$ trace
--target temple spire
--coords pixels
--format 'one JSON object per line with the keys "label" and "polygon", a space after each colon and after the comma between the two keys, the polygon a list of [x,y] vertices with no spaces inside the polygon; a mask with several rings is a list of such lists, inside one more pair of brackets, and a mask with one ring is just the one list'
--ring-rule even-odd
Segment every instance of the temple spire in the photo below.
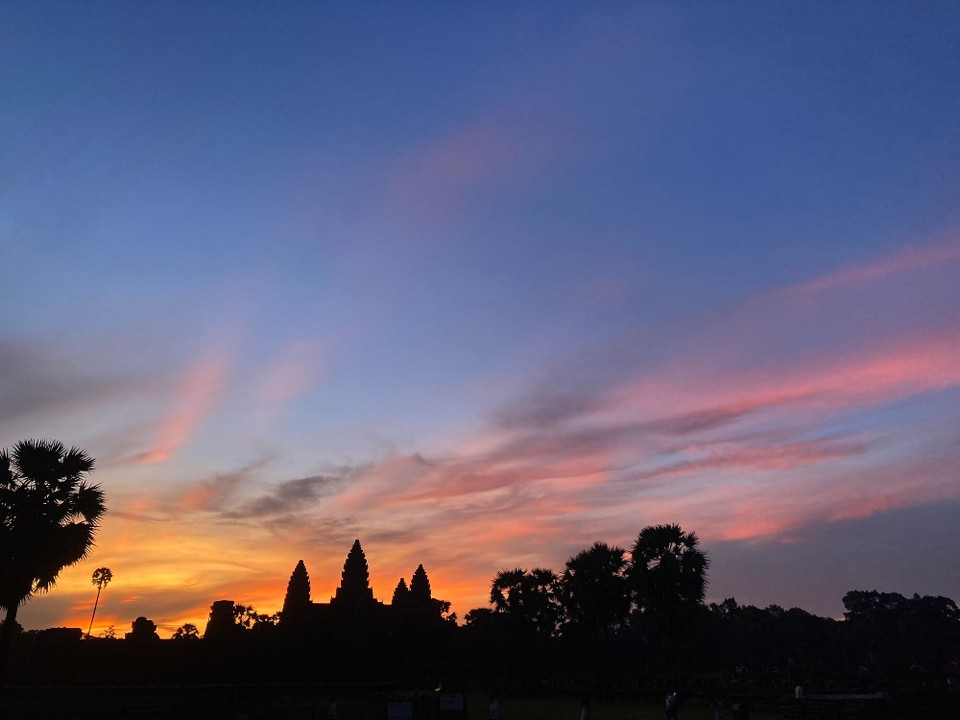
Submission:
{"label": "temple spire", "polygon": [[362,548],[358,538],[350,550],[345,562],[340,585],[337,589],[331,604],[355,606],[365,605],[374,602],[373,592],[369,585],[369,578],[368,565]]}
{"label": "temple spire", "polygon": [[301,559],[296,566],[291,575],[283,604],[282,612],[285,616],[292,612],[296,613],[310,606],[311,602],[310,595],[310,580],[303,560]]}
{"label": "temple spire", "polygon": [[430,582],[422,563],[416,569],[411,579],[410,588],[410,598],[416,603],[422,605],[428,605],[432,597]]}

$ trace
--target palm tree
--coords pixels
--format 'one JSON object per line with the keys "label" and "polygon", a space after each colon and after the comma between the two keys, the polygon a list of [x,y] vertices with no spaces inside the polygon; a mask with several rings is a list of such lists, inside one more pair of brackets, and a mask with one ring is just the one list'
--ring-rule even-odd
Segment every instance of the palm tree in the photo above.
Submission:
{"label": "palm tree", "polygon": [[102,567],[96,569],[93,573],[91,580],[92,584],[96,585],[98,590],[91,618],[90,625],[88,628],[87,638],[89,639],[99,599],[102,589],[113,579],[112,571],[106,567]]}
{"label": "palm tree", "polygon": [[560,618],[561,610],[558,597],[558,586],[559,578],[550,568],[535,567],[528,573],[530,590],[528,597],[529,612],[540,633],[550,636],[555,634]]}
{"label": "palm tree", "polygon": [[492,582],[490,596],[490,601],[497,612],[504,612],[519,613],[523,605],[522,593],[524,588],[523,583],[526,573],[525,569],[518,568],[510,570],[500,570]]}
{"label": "palm tree", "polygon": [[685,533],[678,524],[649,526],[641,530],[633,548],[631,565],[629,571],[638,608],[645,612],[673,614],[680,606],[702,602],[706,588],[706,571],[709,566],[709,558],[699,547],[699,540],[695,532]]}
{"label": "palm tree", "polygon": [[593,628],[605,634],[615,629],[626,621],[629,609],[629,592],[624,572],[626,565],[625,550],[618,546],[611,546],[599,541],[568,560],[560,582],[560,590],[568,620]]}
{"label": "palm tree", "polygon": [[626,567],[626,549],[599,541],[568,560],[559,582],[560,595],[567,623],[562,632],[583,645],[584,657],[589,659],[591,672],[604,676],[612,670],[612,639],[628,620],[630,603],[629,589],[624,571]]}
{"label": "palm tree", "polygon": [[680,636],[682,627],[681,616],[688,610],[702,603],[707,585],[706,572],[709,566],[709,558],[699,547],[699,540],[695,532],[685,533],[678,524],[649,526],[642,529],[633,547],[631,563],[628,572],[636,606],[660,640],[661,653],[676,674],[676,655],[675,646]]}
{"label": "palm tree", "polygon": [[17,443],[10,452],[0,450],[0,607],[7,612],[0,634],[0,670],[4,663],[13,634],[19,607],[34,594],[47,591],[53,587],[61,570],[84,559],[92,548],[99,519],[105,511],[104,496],[98,485],[89,485],[84,478],[94,468],[94,459],[78,448],[65,449],[62,443],[49,440],[25,440]]}
{"label": "palm tree", "polygon": [[521,626],[533,628],[546,637],[553,636],[556,631],[560,613],[560,608],[557,596],[557,576],[549,569],[537,567],[530,571],[520,568],[499,571],[491,585],[490,601],[497,612],[505,613],[515,618]]}

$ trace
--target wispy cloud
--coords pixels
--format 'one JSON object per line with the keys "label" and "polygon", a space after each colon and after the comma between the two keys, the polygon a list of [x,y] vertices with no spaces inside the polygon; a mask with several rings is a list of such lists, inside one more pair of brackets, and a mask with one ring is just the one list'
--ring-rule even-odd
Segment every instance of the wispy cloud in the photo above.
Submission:
{"label": "wispy cloud", "polygon": [[719,469],[740,468],[751,470],[787,470],[811,464],[861,455],[867,451],[867,446],[861,442],[837,442],[829,439],[785,443],[765,447],[731,442],[708,444],[695,453],[700,457],[670,463],[666,465],[639,472],[633,477],[637,479],[660,478],[704,473]]}
{"label": "wispy cloud", "polygon": [[784,287],[780,291],[787,294],[815,294],[837,289],[863,286],[905,273],[920,271],[960,262],[960,239],[951,238],[946,240],[934,243],[911,245],[893,253],[861,264],[839,269],[808,281]]}
{"label": "wispy cloud", "polygon": [[157,385],[153,379],[138,375],[104,374],[74,362],[64,362],[62,350],[45,341],[0,339],[0,427],[26,418],[75,412],[82,408],[87,410],[139,395],[145,395]]}
{"label": "wispy cloud", "polygon": [[560,123],[547,121],[509,108],[489,108],[448,125],[426,129],[424,133],[396,150],[384,163],[379,183],[375,184],[361,220],[351,234],[350,252],[344,258],[344,272],[351,282],[368,282],[372,276],[395,293],[397,287],[404,287],[440,247],[454,241],[450,230],[459,226],[482,205],[477,199],[510,192],[516,195],[527,193],[568,151],[569,144]]}
{"label": "wispy cloud", "polygon": [[199,427],[214,409],[216,400],[226,381],[229,363],[227,356],[223,353],[212,353],[200,357],[186,368],[172,400],[172,407],[160,426],[151,447],[138,458],[141,463],[159,463],[167,460],[191,440]]}
{"label": "wispy cloud", "polygon": [[259,386],[258,400],[264,412],[273,416],[292,401],[316,389],[322,381],[323,369],[323,349],[319,340],[315,339],[294,340],[281,348],[264,373]]}
{"label": "wispy cloud", "polygon": [[266,493],[242,502],[236,508],[222,512],[223,517],[233,519],[246,519],[250,518],[267,519],[295,515],[302,512],[314,510],[316,501],[333,493],[345,482],[346,478],[330,476],[312,476],[286,481],[281,483]]}
{"label": "wispy cloud", "polygon": [[390,215],[422,222],[461,211],[471,195],[494,182],[506,178],[515,183],[517,176],[541,171],[545,164],[556,162],[558,148],[554,134],[558,131],[556,126],[547,131],[535,119],[512,111],[493,110],[477,115],[450,129],[438,133],[413,146],[390,167],[385,206]]}
{"label": "wispy cloud", "polygon": [[950,326],[934,332],[913,333],[908,331],[878,347],[852,352],[839,348],[822,348],[818,356],[801,363],[785,363],[777,367],[751,367],[749,359],[744,359],[745,369],[714,366],[702,361],[694,365],[680,361],[668,367],[641,375],[626,386],[609,390],[601,413],[666,413],[672,408],[682,410],[680,414],[657,421],[668,424],[686,419],[710,423],[735,420],[758,411],[786,406],[814,407],[818,410],[884,402],[920,393],[945,389],[960,384],[960,332]]}

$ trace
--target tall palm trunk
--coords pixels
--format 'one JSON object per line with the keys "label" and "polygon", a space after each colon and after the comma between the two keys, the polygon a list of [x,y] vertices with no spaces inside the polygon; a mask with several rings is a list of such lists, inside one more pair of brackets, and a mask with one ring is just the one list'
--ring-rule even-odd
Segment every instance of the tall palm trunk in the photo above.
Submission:
{"label": "tall palm trunk", "polygon": [[98,590],[92,614],[91,619],[86,636],[89,640],[91,633],[92,629],[92,625],[94,620],[97,609],[99,599],[102,588],[102,586],[98,585]]}

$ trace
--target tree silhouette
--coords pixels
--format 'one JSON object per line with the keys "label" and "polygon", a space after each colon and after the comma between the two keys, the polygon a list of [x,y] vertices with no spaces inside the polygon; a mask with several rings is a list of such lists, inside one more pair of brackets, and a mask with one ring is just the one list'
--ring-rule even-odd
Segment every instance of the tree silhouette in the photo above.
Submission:
{"label": "tree silhouette", "polygon": [[256,612],[253,607],[248,606],[244,608],[244,614],[241,620],[241,625],[246,629],[253,631],[254,634],[259,635],[271,632],[278,626],[280,617],[279,613],[268,614]]}
{"label": "tree silhouette", "polygon": [[702,603],[706,587],[706,571],[709,566],[709,558],[699,547],[699,540],[695,532],[685,533],[678,524],[649,526],[642,529],[633,547],[629,576],[636,605],[643,615],[652,633],[659,638],[661,652],[676,673],[676,646],[682,627],[681,617],[685,610]]}
{"label": "tree silhouette", "polygon": [[605,633],[619,626],[626,620],[630,602],[627,582],[624,573],[627,564],[623,548],[598,542],[568,560],[560,582],[561,596],[569,621],[593,627]]}
{"label": "tree silhouette", "polygon": [[524,569],[517,568],[510,570],[500,570],[491,585],[490,600],[497,612],[505,613],[514,618],[522,628],[533,628],[543,635],[552,636],[556,631],[559,622],[561,610],[558,599],[558,579],[551,569],[535,568],[528,572]]}
{"label": "tree silhouette", "polygon": [[191,623],[185,623],[178,628],[172,637],[175,640],[196,640],[200,639],[200,635],[197,626]]}
{"label": "tree silhouette", "polygon": [[486,631],[505,632],[506,637],[502,638],[503,652],[511,658],[503,668],[507,675],[516,677],[538,673],[542,676],[546,675],[550,659],[557,655],[551,641],[555,638],[560,616],[560,607],[557,597],[557,577],[550,569],[536,568],[529,572],[522,568],[499,571],[491,583],[490,601],[500,622],[496,625],[485,621]]}
{"label": "tree silhouette", "polygon": [[87,484],[85,477],[94,468],[94,459],[78,448],[65,449],[62,443],[49,440],[25,440],[14,445],[12,452],[0,451],[0,606],[7,612],[0,634],[0,672],[5,663],[19,607],[34,594],[47,591],[54,585],[61,570],[84,559],[92,547],[99,520],[105,511],[104,498],[99,486]]}
{"label": "tree silhouette", "polygon": [[515,568],[510,570],[500,570],[492,582],[490,594],[490,601],[496,612],[521,614],[524,603],[524,579],[526,575],[525,569]]}
{"label": "tree silhouette", "polygon": [[629,573],[634,590],[636,602],[640,610],[669,615],[685,604],[702,602],[707,584],[706,573],[709,563],[707,555],[699,549],[697,533],[685,533],[678,524],[649,526],[641,530],[634,545]]}
{"label": "tree silhouette", "polygon": [[925,664],[928,668],[940,667],[956,657],[956,649],[960,644],[960,610],[952,599],[943,597],[914,595],[911,599],[899,593],[855,590],[845,594],[842,600],[845,608],[843,628],[848,645],[853,648],[858,662],[871,664],[874,671],[883,674],[894,672],[907,661]]}
{"label": "tree silhouette", "polygon": [[630,601],[627,580],[624,574],[626,565],[625,550],[618,546],[611,546],[599,541],[568,560],[560,582],[560,594],[567,619],[564,632],[571,640],[583,644],[583,656],[591,662],[593,672],[605,673],[609,671],[612,658],[610,650],[612,635],[626,623],[629,612]]}
{"label": "tree silhouette", "polygon": [[97,609],[100,595],[102,590],[113,578],[112,571],[106,567],[96,568],[92,575],[91,582],[97,586],[97,593],[89,627],[87,637],[89,638],[92,630],[92,626]]}

